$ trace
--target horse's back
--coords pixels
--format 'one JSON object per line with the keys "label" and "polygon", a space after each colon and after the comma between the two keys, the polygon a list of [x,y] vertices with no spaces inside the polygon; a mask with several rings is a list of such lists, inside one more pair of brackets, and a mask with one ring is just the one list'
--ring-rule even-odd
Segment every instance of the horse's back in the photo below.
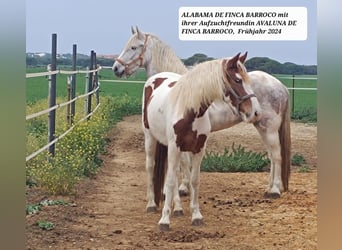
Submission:
{"label": "horse's back", "polygon": [[145,101],[143,104],[144,105],[148,104],[145,102],[151,99],[158,99],[160,103],[161,102],[165,99],[171,89],[176,83],[181,76],[179,74],[171,72],[162,72],[149,77],[144,86],[144,90],[143,94]]}
{"label": "horse's back", "polygon": [[162,72],[155,74],[148,78],[145,83],[145,87],[154,84],[152,83],[156,81],[156,79],[165,79],[165,80],[169,79],[173,79],[178,80],[181,76],[182,75],[172,72]]}
{"label": "horse's back", "polygon": [[259,92],[261,88],[267,91],[278,91],[288,93],[288,91],[286,87],[283,83],[273,76],[265,72],[261,71],[250,71],[252,72],[248,72],[248,77],[249,75],[250,82],[253,88],[253,90],[258,90]]}
{"label": "horse's back", "polygon": [[[289,98],[289,93],[287,87],[283,83],[273,76],[265,72],[261,71],[252,71],[248,73],[250,81],[253,91],[257,97],[261,105],[269,103],[270,104],[280,104],[280,102],[282,107],[288,100]],[[274,105],[277,106],[279,105]]]}
{"label": "horse's back", "polygon": [[147,110],[144,107],[148,105],[151,101],[153,99],[158,99],[160,103],[161,102],[165,99],[168,94],[169,90],[173,87],[171,86],[176,83],[181,76],[179,74],[171,72],[162,72],[151,76],[147,80],[144,85],[143,97],[143,101],[142,105],[143,109]]}

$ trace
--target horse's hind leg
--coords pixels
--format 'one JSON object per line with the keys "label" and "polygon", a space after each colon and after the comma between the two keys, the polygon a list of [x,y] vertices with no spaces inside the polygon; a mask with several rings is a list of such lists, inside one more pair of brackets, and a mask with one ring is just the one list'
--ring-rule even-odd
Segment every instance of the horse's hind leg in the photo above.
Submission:
{"label": "horse's hind leg", "polygon": [[191,161],[190,154],[185,152],[181,154],[181,161],[180,165],[181,179],[181,184],[178,189],[180,197],[181,196],[187,196],[189,193],[189,188],[188,190],[189,184],[190,175]]}
{"label": "horse's hind leg", "polygon": [[177,217],[179,216],[183,216],[184,214],[183,209],[181,203],[180,195],[178,191],[178,180],[176,177],[176,185],[174,186],[173,195],[173,200],[174,204],[173,215]]}
{"label": "horse's hind leg", "polygon": [[180,161],[180,152],[175,143],[169,143],[168,146],[168,166],[166,174],[165,182],[163,190],[164,190],[165,198],[164,205],[162,211],[162,216],[158,223],[159,225],[159,229],[162,231],[168,231],[170,226],[171,204],[175,196],[174,192],[177,192],[177,183],[178,185],[177,176],[177,171],[179,167]]}
{"label": "horse's hind leg", "polygon": [[155,139],[146,131],[145,132],[145,142],[146,162],[147,183],[147,203],[146,210],[148,213],[157,211],[157,207],[155,201],[154,191],[153,180],[153,173],[155,157],[156,143],[157,143]]}
{"label": "horse's hind leg", "polygon": [[271,162],[271,166],[269,180],[269,185],[264,196],[274,198],[279,198],[283,190],[284,190],[281,177],[281,148],[279,139],[278,130],[280,124],[275,120],[272,124],[270,120],[267,123],[267,127],[259,123],[255,124],[255,126],[260,134],[263,141],[267,148],[269,158]]}
{"label": "horse's hind leg", "polygon": [[199,204],[199,197],[200,175],[200,166],[204,153],[204,148],[198,153],[193,155],[192,160],[191,174],[190,189],[190,195],[191,193],[190,202],[190,209],[192,213],[192,225],[197,226],[199,226],[203,224],[203,217],[200,211]]}

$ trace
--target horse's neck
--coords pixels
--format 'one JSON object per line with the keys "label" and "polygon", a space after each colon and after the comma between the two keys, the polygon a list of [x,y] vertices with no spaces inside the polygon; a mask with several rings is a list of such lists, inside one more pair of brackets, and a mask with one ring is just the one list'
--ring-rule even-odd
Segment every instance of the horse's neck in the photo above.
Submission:
{"label": "horse's neck", "polygon": [[147,78],[148,78],[155,74],[162,72],[165,72],[163,71],[158,70],[155,66],[151,64],[147,64],[145,67],[145,69],[147,74]]}
{"label": "horse's neck", "polygon": [[209,107],[207,112],[208,112],[211,125],[211,130],[212,132],[220,130],[231,127],[241,122],[242,120],[240,116],[235,112],[234,112],[232,108],[228,103],[220,101],[215,101]]}
{"label": "horse's neck", "polygon": [[172,97],[176,100],[175,103],[187,110],[193,109],[196,112],[205,109],[209,107],[211,103],[218,100],[222,100],[223,96],[222,76],[222,72],[221,68],[217,65],[221,61],[211,61],[213,62],[204,63],[197,66],[195,70],[190,70],[187,74],[182,76],[179,80],[177,84],[172,88]]}
{"label": "horse's neck", "polygon": [[187,72],[187,69],[183,63],[169,47],[161,41],[155,38],[152,42],[151,48],[151,52],[150,60],[145,64],[145,68],[147,73],[147,78],[157,73],[164,72],[171,72],[176,73],[181,75]]}

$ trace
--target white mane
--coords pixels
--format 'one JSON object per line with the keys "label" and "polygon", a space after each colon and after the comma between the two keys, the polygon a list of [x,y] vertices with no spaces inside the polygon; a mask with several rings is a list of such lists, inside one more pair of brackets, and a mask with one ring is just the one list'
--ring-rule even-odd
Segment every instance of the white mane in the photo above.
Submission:
{"label": "white mane", "polygon": [[[145,53],[145,58],[146,70],[148,74],[148,77],[154,74],[161,72],[173,72],[183,75],[187,70],[187,69],[181,60],[177,56],[175,52],[167,44],[162,41],[156,36],[152,34],[146,33],[141,34],[148,35],[146,52]],[[149,61],[149,63],[146,62]]]}
{"label": "white mane", "polygon": [[209,105],[215,100],[222,99],[224,95],[224,89],[222,63],[222,59],[214,60],[201,63],[197,65],[181,77],[173,89],[171,96],[171,98],[176,99],[175,103],[182,109],[187,110],[192,109],[196,112],[198,112],[202,105]]}

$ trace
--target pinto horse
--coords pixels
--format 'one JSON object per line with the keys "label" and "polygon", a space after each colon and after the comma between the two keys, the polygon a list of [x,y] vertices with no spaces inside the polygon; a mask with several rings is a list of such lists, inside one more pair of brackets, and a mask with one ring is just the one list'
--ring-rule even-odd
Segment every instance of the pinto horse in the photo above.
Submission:
{"label": "pinto horse", "polygon": [[[283,191],[287,191],[290,173],[291,144],[290,127],[290,119],[289,94],[287,88],[276,78],[262,71],[253,71],[248,73],[250,80],[251,87],[261,106],[262,112],[261,119],[253,124],[259,133],[267,149],[269,158],[271,162],[269,181],[265,194],[267,197],[278,198]],[[157,73],[167,71],[177,73],[182,75],[186,73],[187,69],[171,48],[156,36],[148,33],[141,32],[138,28],[132,29],[132,35],[119,56],[115,61],[113,65],[113,70],[116,75],[120,77],[132,75],[139,67],[145,67],[148,77]],[[213,102],[208,109],[212,132],[231,127],[241,122],[242,118],[238,115],[225,103]],[[182,183],[179,189],[181,193],[187,193],[190,173],[189,169],[190,161],[189,157],[183,154],[181,168],[183,175]]]}
{"label": "pinto horse", "polygon": [[[191,163],[190,204],[193,225],[201,225],[203,221],[198,202],[200,179],[199,181],[200,164],[205,151],[207,137],[211,131],[211,125],[207,109],[214,101],[227,103],[245,122],[254,122],[258,120],[260,112],[259,104],[249,85],[249,79],[246,69],[239,59],[239,53],[235,57],[211,61],[199,64],[182,76],[175,73],[167,72],[158,73],[149,78],[144,86],[142,109],[142,122],[145,136],[146,168],[148,172],[154,171],[154,192],[150,192],[149,203],[152,208],[158,206],[162,192],[165,196],[165,200],[161,218],[158,223],[161,231],[169,230],[172,200],[177,192],[177,170],[180,164],[181,152],[189,152],[192,157]],[[179,200],[174,203],[178,211],[183,211]]]}

